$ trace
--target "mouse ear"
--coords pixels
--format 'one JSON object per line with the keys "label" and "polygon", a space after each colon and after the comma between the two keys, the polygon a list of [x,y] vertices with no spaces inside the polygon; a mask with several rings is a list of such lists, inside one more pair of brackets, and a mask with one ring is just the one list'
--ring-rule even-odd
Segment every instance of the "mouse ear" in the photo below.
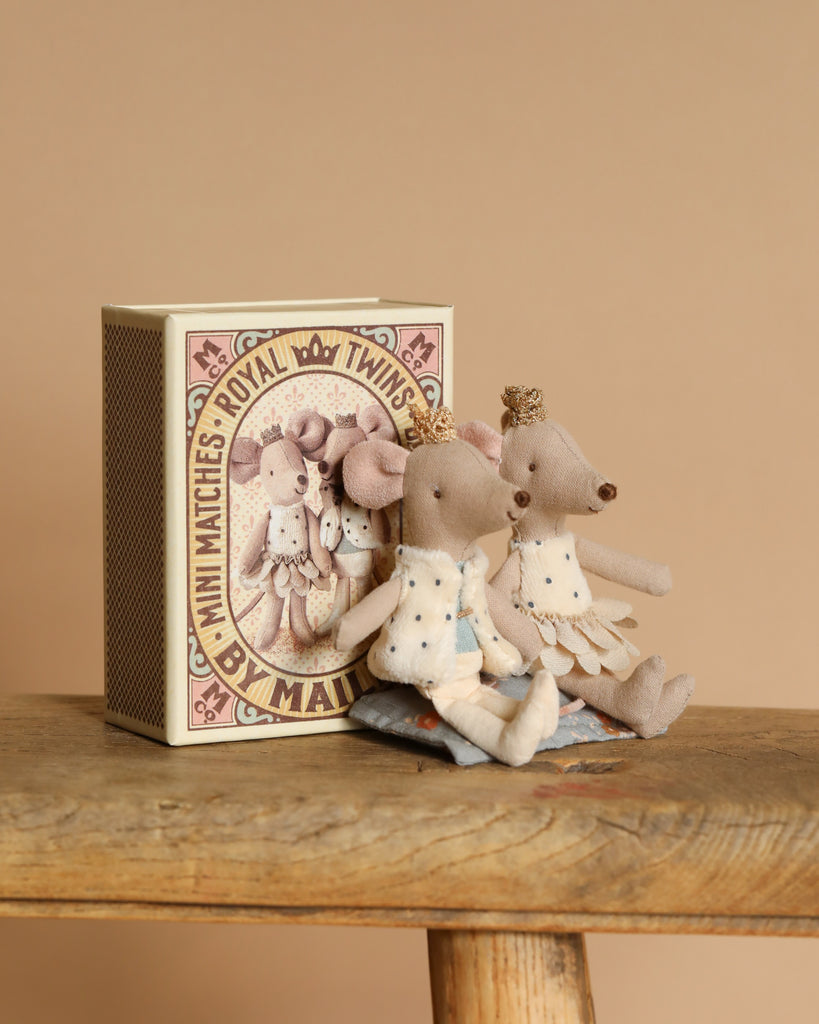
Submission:
{"label": "mouse ear", "polygon": [[356,503],[369,509],[381,509],[403,497],[403,484],[408,452],[393,442],[376,439],[365,443],[358,444],[346,454],[343,464],[343,479],[345,492]]}
{"label": "mouse ear", "polygon": [[387,413],[380,404],[375,403],[364,408],[357,418],[358,424],[363,430],[368,440],[379,439],[391,441],[397,440],[397,434],[394,424]]}
{"label": "mouse ear", "polygon": [[287,433],[298,446],[305,457],[314,462],[320,461],[324,456],[327,438],[334,425],[328,419],[312,409],[303,409],[290,416],[287,425]]}
{"label": "mouse ear", "polygon": [[487,424],[478,420],[468,422],[457,427],[457,434],[459,438],[471,444],[478,449],[498,468],[501,460],[502,435]]}
{"label": "mouse ear", "polygon": [[240,484],[246,484],[259,473],[262,446],[252,438],[246,437],[238,437],[234,443],[230,455],[229,471],[230,479]]}

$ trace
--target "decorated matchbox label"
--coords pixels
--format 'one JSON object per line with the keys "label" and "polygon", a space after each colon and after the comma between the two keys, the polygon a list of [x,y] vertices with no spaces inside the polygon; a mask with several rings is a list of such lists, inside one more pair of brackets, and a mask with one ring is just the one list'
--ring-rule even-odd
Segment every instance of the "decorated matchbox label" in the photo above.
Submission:
{"label": "decorated matchbox label", "polygon": [[186,483],[188,611],[188,730],[316,722],[344,715],[354,700],[377,684],[366,667],[366,645],[341,653],[331,641],[334,621],[393,571],[392,553],[401,533],[400,508],[373,511],[358,507],[344,492],[340,466],[351,445],[381,438],[407,443],[413,405],[440,406],[445,383],[442,356],[443,324],[413,324],[285,329],[186,332],[187,416]]}

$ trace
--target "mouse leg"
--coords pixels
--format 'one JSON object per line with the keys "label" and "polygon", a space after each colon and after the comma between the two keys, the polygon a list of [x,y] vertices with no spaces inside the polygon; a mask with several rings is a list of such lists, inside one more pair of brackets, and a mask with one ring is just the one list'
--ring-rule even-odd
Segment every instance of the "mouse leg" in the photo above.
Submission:
{"label": "mouse leg", "polygon": [[264,651],[273,646],[279,631],[284,605],[284,598],[274,593],[268,593],[263,606],[262,617],[254,641],[254,648],[259,651]]}
{"label": "mouse leg", "polygon": [[[477,695],[471,699],[482,707],[508,722],[512,721],[520,711],[521,701],[513,697],[505,695],[488,686],[482,685]],[[544,722],[541,738],[545,739],[553,735],[557,727],[559,715],[559,697],[555,686],[555,694],[558,698],[554,709],[555,713],[548,716]]]}
{"label": "mouse leg", "polygon": [[290,598],[289,619],[292,632],[305,646],[310,647],[315,643],[316,638],[309,624],[306,613],[306,596],[301,596],[291,589]]}
{"label": "mouse leg", "polygon": [[323,637],[330,634],[335,622],[351,608],[351,581],[349,577],[338,576],[336,581],[333,605],[330,614],[327,619],[316,628],[315,633],[316,637]]}
{"label": "mouse leg", "polygon": [[559,709],[559,699],[553,675],[546,671],[540,671],[534,677],[525,698],[517,703],[516,716],[508,722],[472,699],[448,698],[438,693],[432,693],[433,705],[444,720],[470,741],[503,763],[516,767],[530,761],[545,731],[550,727],[552,732],[556,726]]}
{"label": "mouse leg", "polygon": [[665,663],[659,655],[653,655],[637,665],[629,677],[621,681],[605,668],[597,675],[589,675],[577,666],[558,680],[559,687],[570,695],[582,698],[588,704],[621,721],[640,735],[645,737],[655,734],[649,731],[652,726],[651,720],[658,705],[665,675]]}
{"label": "mouse leg", "polygon": [[357,602],[363,599],[373,588],[375,584],[374,575],[371,573],[364,576],[354,578],[355,590],[355,598]]}
{"label": "mouse leg", "polygon": [[657,706],[648,721],[646,727],[646,731],[641,734],[646,737],[653,736],[667,728],[683,711],[687,705],[694,690],[694,678],[687,674],[681,674],[666,682],[663,686]]}

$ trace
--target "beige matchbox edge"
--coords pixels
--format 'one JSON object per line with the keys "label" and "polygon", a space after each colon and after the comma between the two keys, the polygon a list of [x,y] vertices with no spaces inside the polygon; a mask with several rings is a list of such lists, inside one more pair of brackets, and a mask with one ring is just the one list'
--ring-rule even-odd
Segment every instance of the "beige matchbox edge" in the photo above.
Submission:
{"label": "beige matchbox edge", "polygon": [[[189,732],[187,720],[188,680],[187,663],[188,632],[187,617],[187,570],[185,446],[178,441],[186,437],[185,331],[174,315],[163,317],[163,333],[165,384],[165,566],[165,612],[166,634],[165,668],[166,740],[171,745],[182,745]],[[177,679],[185,679],[185,687],[172,685]]]}
{"label": "beige matchbox edge", "polygon": [[130,306],[107,305],[104,309],[115,310],[119,313],[149,317],[154,324],[168,316],[193,317],[200,315],[209,319],[216,316],[226,316],[232,324],[237,317],[247,317],[250,330],[258,327],[258,315],[271,314],[286,317],[288,313],[294,314],[296,321],[286,326],[327,326],[319,321],[315,325],[304,324],[304,316],[309,313],[320,313],[335,312],[341,315],[348,314],[355,320],[354,314],[377,309],[440,309],[453,311],[454,307],[450,304],[426,302],[419,303],[406,300],[377,297],[348,298],[223,303],[179,304],[146,304]]}
{"label": "beige matchbox edge", "polygon": [[[160,325],[156,316],[139,307],[124,307],[105,303],[101,310],[101,325],[111,324],[149,329],[157,329]],[[167,742],[167,730],[113,711],[107,706],[107,699],[104,703],[104,722],[115,725],[159,741]],[[103,493],[103,508],[104,534],[107,530],[107,519],[108,511]],[[103,461],[104,463],[105,429],[105,421],[103,412]],[[107,568],[104,554],[103,575],[103,587],[106,578]],[[104,645],[109,643],[107,629],[104,629]],[[167,691],[166,693],[166,712],[167,710]]]}
{"label": "beige matchbox edge", "polygon": [[[318,730],[312,721],[242,727],[240,736],[235,725],[193,731],[188,724],[188,669],[186,483],[185,447],[173,444],[174,439],[186,437],[186,335],[189,331],[212,330],[216,327],[258,329],[260,314],[276,313],[276,328],[323,327],[327,312],[333,312],[337,327],[354,326],[361,322],[361,313],[380,307],[390,309],[394,323],[413,324],[423,319],[424,310],[435,311],[443,326],[445,335],[443,404],[452,406],[454,310],[453,305],[370,298],[347,300],[309,300],[300,309],[295,302],[248,303],[246,311],[237,312],[234,303],[211,304],[206,312],[197,306],[102,306],[103,322],[117,322],[161,329],[164,349],[165,417],[165,621],[166,625],[165,676],[166,727],[165,731],[106,710],[105,720],[174,746],[270,738],[362,729],[361,725],[347,718],[326,720]],[[172,685],[179,678],[186,680],[184,687]]]}

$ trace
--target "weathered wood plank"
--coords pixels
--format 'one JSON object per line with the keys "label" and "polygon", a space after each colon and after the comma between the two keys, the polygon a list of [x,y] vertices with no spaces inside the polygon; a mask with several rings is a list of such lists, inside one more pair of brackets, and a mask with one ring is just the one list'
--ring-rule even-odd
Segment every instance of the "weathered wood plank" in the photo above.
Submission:
{"label": "weathered wood plank", "polygon": [[100,698],[0,697],[0,901],[55,901],[83,905],[129,904],[311,908],[328,914],[414,912],[422,915],[471,912],[568,918],[572,915],[730,919],[819,919],[819,711],[692,708],[662,737],[649,741],[619,741],[538,755],[529,766],[514,770],[493,764],[464,770],[433,754],[366,732],[171,749],[103,724]]}
{"label": "weathered wood plank", "polygon": [[781,937],[819,937],[819,918],[802,917],[790,918],[691,915],[685,916],[524,912],[477,911],[416,908],[296,907],[180,904],[176,903],[77,902],[41,899],[37,900],[0,900],[0,918],[18,918],[181,921],[194,923],[297,924],[483,930],[566,933],[578,932],[734,935]]}
{"label": "weathered wood plank", "polygon": [[577,934],[548,934],[455,930],[428,932],[428,947],[434,1024],[497,1024],[504,1021],[519,1024],[594,1024],[594,1014],[583,935]]}

